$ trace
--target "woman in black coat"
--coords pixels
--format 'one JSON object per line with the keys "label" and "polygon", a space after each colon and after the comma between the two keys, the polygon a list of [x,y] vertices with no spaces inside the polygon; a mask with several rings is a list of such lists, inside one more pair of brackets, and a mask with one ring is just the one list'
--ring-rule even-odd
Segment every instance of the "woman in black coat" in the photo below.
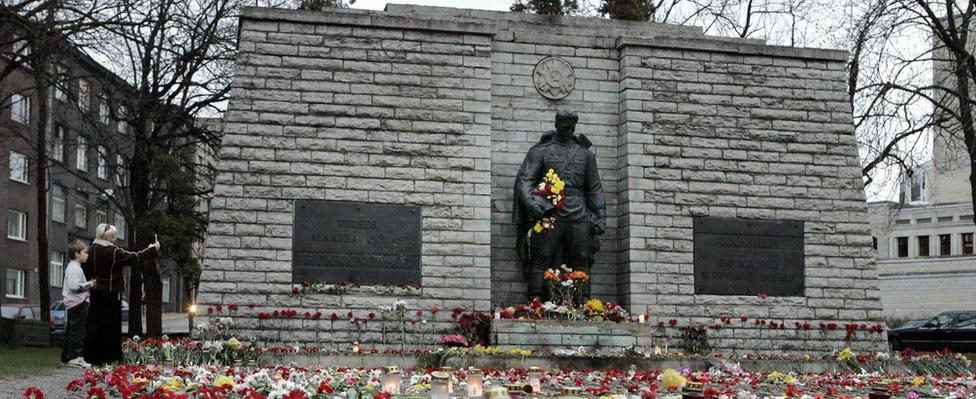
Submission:
{"label": "woman in black coat", "polygon": [[91,292],[87,321],[84,354],[85,361],[96,366],[123,360],[121,345],[121,302],[126,290],[126,283],[123,272],[126,267],[136,266],[158,255],[160,247],[158,241],[139,252],[131,252],[115,246],[117,239],[117,227],[107,224],[100,224],[96,230],[96,238],[89,250],[89,258],[82,266],[87,278],[97,280]]}

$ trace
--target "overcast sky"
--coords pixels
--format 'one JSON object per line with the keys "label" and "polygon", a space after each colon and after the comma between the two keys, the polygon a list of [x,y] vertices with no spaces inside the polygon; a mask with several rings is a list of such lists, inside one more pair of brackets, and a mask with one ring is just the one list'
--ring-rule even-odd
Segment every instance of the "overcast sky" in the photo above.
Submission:
{"label": "overcast sky", "polygon": [[512,3],[512,0],[396,0],[392,1],[376,0],[356,0],[351,7],[354,8],[380,10],[384,8],[387,3],[402,4],[412,4],[476,9],[497,10],[508,10]]}

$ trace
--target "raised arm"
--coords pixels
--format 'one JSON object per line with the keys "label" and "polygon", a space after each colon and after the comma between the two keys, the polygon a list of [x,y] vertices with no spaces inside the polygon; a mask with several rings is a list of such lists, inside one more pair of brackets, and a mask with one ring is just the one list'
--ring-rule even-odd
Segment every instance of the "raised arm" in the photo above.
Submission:
{"label": "raised arm", "polygon": [[154,258],[158,255],[158,250],[153,244],[148,247],[138,252],[132,252],[116,247],[115,248],[113,254],[116,266],[124,267],[128,267],[139,264],[146,260]]}

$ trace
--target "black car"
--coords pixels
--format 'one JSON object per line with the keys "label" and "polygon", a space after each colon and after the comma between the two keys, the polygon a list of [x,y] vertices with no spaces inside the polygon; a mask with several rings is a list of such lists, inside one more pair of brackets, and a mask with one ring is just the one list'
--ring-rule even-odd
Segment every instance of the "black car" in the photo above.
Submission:
{"label": "black car", "polygon": [[976,310],[966,310],[964,311],[949,311],[941,313],[933,318],[926,320],[917,320],[908,322],[898,327],[888,331],[888,337],[889,343],[894,350],[902,350],[908,348],[916,350],[940,350],[946,348],[958,352],[969,352],[976,351]]}

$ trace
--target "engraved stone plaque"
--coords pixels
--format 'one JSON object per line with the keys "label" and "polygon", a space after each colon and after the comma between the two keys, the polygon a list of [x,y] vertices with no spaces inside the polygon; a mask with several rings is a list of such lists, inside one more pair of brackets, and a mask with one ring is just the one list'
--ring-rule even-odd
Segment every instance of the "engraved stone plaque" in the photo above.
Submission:
{"label": "engraved stone plaque", "polygon": [[331,283],[342,282],[353,282],[361,284],[400,284],[411,285],[419,283],[421,278],[421,211],[418,206],[410,205],[314,200],[295,200],[292,250],[293,282],[303,281]]}
{"label": "engraved stone plaque", "polygon": [[698,217],[693,220],[694,232],[694,277],[696,294],[734,295],[753,295],[764,293],[770,296],[804,296],[804,223],[800,221],[779,221],[710,217]]}
{"label": "engraved stone plaque", "polygon": [[558,57],[548,57],[543,59],[535,66],[533,74],[533,81],[537,90],[543,97],[554,100],[562,99],[569,95],[575,87],[575,73],[571,64],[567,61]]}

